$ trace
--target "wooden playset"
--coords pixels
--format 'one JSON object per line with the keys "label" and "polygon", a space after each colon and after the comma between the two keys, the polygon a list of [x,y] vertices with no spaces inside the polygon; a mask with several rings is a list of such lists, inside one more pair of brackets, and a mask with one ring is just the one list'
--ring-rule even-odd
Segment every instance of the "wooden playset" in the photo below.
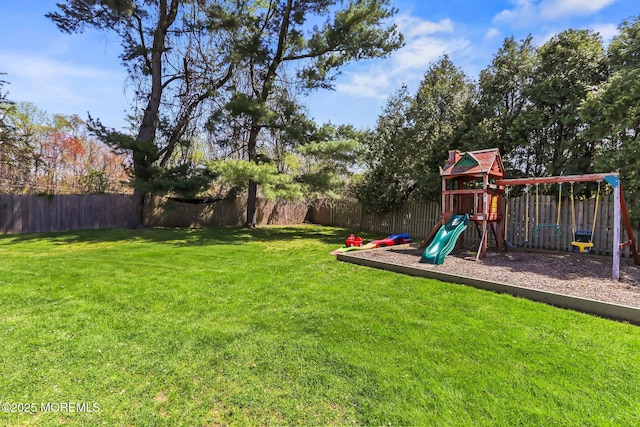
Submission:
{"label": "wooden playset", "polygon": [[[480,236],[480,242],[475,260],[485,256],[490,238],[493,237],[498,251],[524,245],[528,239],[528,227],[524,243],[514,245],[505,239],[508,208],[505,202],[505,191],[514,186],[526,186],[527,200],[529,196],[529,186],[536,186],[536,224],[534,233],[539,233],[542,228],[551,228],[560,233],[559,216],[562,200],[561,185],[571,184],[570,200],[573,209],[573,187],[574,183],[598,182],[598,190],[596,198],[596,212],[600,193],[600,183],[607,183],[613,188],[614,198],[613,260],[612,273],[613,279],[619,279],[621,250],[629,245],[635,264],[640,264],[640,260],[621,186],[620,178],[618,173],[595,174],[507,179],[498,148],[464,152],[456,150],[449,151],[449,158],[441,171],[442,183],[442,209],[440,221],[422,243],[424,248],[452,216],[468,215],[471,222],[475,224]],[[539,224],[538,206],[539,188],[540,184],[559,184],[558,219],[555,224]],[[575,212],[572,208],[572,227],[574,252],[587,253],[594,247],[593,236],[596,219],[594,214],[592,231],[576,229]],[[622,242],[621,224],[623,221],[628,240]],[[463,233],[456,237],[459,245],[463,244]],[[527,202],[527,223],[529,215]]]}
{"label": "wooden playset", "polygon": [[440,221],[423,242],[423,247],[432,239],[440,228],[449,220],[452,215],[461,215],[468,214],[470,219],[478,228],[481,238],[477,254],[477,258],[485,256],[489,238],[488,233],[492,233],[499,251],[503,250],[504,210],[504,186],[496,184],[496,180],[504,178],[505,171],[498,148],[463,153],[457,150],[449,150],[449,159],[441,171],[442,183],[442,192],[441,201],[442,211]]}

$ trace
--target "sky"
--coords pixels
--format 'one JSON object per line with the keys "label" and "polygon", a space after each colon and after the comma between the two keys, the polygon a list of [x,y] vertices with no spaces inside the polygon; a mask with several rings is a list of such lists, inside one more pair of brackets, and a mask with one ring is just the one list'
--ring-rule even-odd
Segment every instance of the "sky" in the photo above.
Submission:
{"label": "sky", "polygon": [[[373,128],[388,98],[405,84],[412,92],[416,89],[430,65],[445,54],[472,79],[477,79],[480,71],[488,66],[507,36],[520,40],[531,34],[536,45],[542,45],[556,34],[568,29],[589,29],[599,32],[606,43],[614,36],[620,23],[640,15],[640,3],[636,0],[509,0],[505,1],[449,0],[442,1],[420,0],[390,0],[398,11],[393,20],[405,37],[405,46],[386,58],[352,63],[343,68],[335,83],[334,90],[316,91],[302,100],[317,123],[350,124],[360,128]],[[96,31],[70,35],[60,32],[54,24],[43,15],[56,10],[56,0],[0,0],[0,73],[7,73],[0,78],[10,83],[3,88],[10,100],[17,102],[27,101],[51,114],[77,114],[86,120],[88,112],[109,127],[124,128],[126,115],[133,100],[128,93],[127,76],[119,58],[120,44],[115,36]]]}

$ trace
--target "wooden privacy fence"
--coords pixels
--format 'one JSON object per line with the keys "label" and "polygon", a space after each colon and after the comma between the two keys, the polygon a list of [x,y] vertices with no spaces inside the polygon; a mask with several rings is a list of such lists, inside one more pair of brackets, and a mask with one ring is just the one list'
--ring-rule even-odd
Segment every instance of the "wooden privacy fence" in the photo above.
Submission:
{"label": "wooden privacy fence", "polygon": [[[131,196],[120,194],[70,195],[41,196],[0,194],[0,233],[11,234],[119,227],[125,226],[131,207]],[[408,202],[386,214],[367,214],[356,201],[342,201],[329,205],[310,209],[303,203],[272,202],[259,198],[257,210],[258,225],[273,224],[286,225],[303,223],[307,219],[312,223],[373,231],[387,234],[408,233],[417,241],[422,240],[440,220],[440,205],[435,202]],[[223,200],[205,204],[182,203],[156,197],[149,199],[145,207],[145,224],[152,226],[187,227],[228,226],[242,225],[246,220],[246,198]],[[569,198],[562,201],[558,235],[553,227],[541,228],[539,233],[535,232],[536,223],[555,224],[557,217],[557,198],[550,196],[539,196],[539,215],[536,219],[535,196],[531,196],[529,202],[528,243],[523,247],[536,249],[571,250],[572,232],[572,219]],[[613,242],[613,195],[602,195],[599,204],[595,232],[593,238],[596,253],[610,255]],[[507,198],[509,206],[509,217],[506,222],[508,240],[515,244],[523,242],[526,236],[526,197]],[[591,230],[596,199],[575,201],[577,228]],[[479,233],[473,225],[463,233],[465,242],[475,245],[479,244]],[[629,257],[629,248],[623,250],[623,256]]]}
{"label": "wooden privacy fence", "polygon": [[[175,201],[159,197],[148,198],[145,208],[145,224],[151,226],[182,227],[240,226],[246,222],[246,198],[228,199],[220,200],[210,203],[193,204]],[[308,207],[305,203],[292,203],[281,201],[269,201],[265,199],[258,199],[256,213],[257,225],[291,225],[303,223],[307,215]]]}
{"label": "wooden privacy fence", "polygon": [[392,211],[381,214],[368,214],[356,200],[337,201],[330,205],[310,208],[309,221],[318,224],[365,230],[390,234],[403,233],[408,233],[416,239],[426,237],[429,232],[437,223],[440,219],[440,205],[435,202],[407,202]]}
{"label": "wooden privacy fence", "polygon": [[131,208],[131,196],[120,194],[68,195],[40,196],[0,194],[0,233],[14,234],[38,232],[47,232],[69,230],[121,227],[125,225]]}
{"label": "wooden privacy fence", "polygon": [[[0,194],[0,234],[13,234],[121,227],[126,225],[131,208],[131,195],[121,194],[65,195],[43,196]],[[233,200],[220,200],[213,203],[199,204],[181,203],[158,197],[147,198],[145,209],[145,224],[149,226],[184,227],[237,226],[246,223],[246,197]],[[283,225],[300,224],[304,222],[309,207],[303,203],[275,202],[259,199],[257,206],[257,221],[259,225],[272,224]]]}
{"label": "wooden privacy fence", "polygon": [[[392,211],[382,214],[367,214],[359,203],[353,200],[345,200],[329,205],[312,208],[309,215],[310,221],[319,224],[372,231],[388,234],[409,233],[415,241],[420,241],[427,236],[440,219],[440,205],[436,202],[407,202]],[[512,197],[506,200],[509,205],[509,216],[505,221],[509,242],[516,244],[523,243],[528,232],[528,243],[522,248],[537,249],[548,249],[562,251],[571,251],[571,244],[573,240],[571,207],[569,198],[562,199],[558,233],[555,227],[540,227],[536,233],[536,224],[556,224],[558,199],[554,196],[540,195],[538,202],[538,218],[536,218],[536,196],[529,197],[529,223],[526,222],[526,196]],[[595,246],[594,253],[606,255],[611,255],[613,240],[613,195],[602,195],[599,204],[593,241]],[[595,203],[595,199],[575,200],[576,229],[592,231]],[[465,242],[477,246],[479,242],[479,232],[473,224],[463,234]],[[628,247],[621,254],[627,258],[631,255]],[[490,232],[490,245],[495,246],[494,238]]]}

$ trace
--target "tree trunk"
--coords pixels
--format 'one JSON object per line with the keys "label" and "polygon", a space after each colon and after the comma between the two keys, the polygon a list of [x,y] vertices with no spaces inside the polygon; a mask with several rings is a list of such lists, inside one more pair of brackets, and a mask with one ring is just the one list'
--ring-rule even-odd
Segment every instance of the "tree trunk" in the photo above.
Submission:
{"label": "tree trunk", "polygon": [[[151,69],[151,91],[137,135],[137,140],[148,142],[155,145],[155,137],[163,88],[162,79],[163,75],[162,58],[165,48],[165,39],[169,28],[175,20],[178,9],[179,1],[173,0],[168,10],[167,0],[160,0],[159,5],[159,20],[154,33],[153,44],[149,65]],[[138,180],[148,181],[148,169],[158,158],[158,153],[151,153],[146,150],[134,150],[133,155],[134,192],[132,198],[132,206],[127,225],[129,229],[144,229],[143,217],[146,192],[140,189]]]}
{"label": "tree trunk", "polygon": [[[249,228],[255,228],[257,225],[256,216],[257,194],[257,183],[251,178],[248,185],[248,193],[246,213],[246,221],[245,226]],[[257,140],[260,130],[260,126],[252,126],[249,136],[248,145],[247,143],[248,159],[249,162],[255,161],[257,154],[256,150]]]}
{"label": "tree trunk", "polygon": [[257,199],[257,184],[254,180],[250,180],[249,183],[248,190],[247,207],[246,214],[247,216],[246,227],[251,228],[255,228],[257,225],[256,215]]}
{"label": "tree trunk", "polygon": [[126,228],[131,229],[144,229],[144,224],[143,220],[144,212],[145,192],[137,188],[135,188],[132,197],[132,203],[130,212]]}
{"label": "tree trunk", "polygon": [[[260,100],[266,103],[267,100],[272,91],[277,69],[283,61],[283,55],[286,43],[287,35],[290,24],[289,18],[292,8],[293,0],[288,0],[284,11],[279,33],[278,46],[274,57],[269,67],[262,83],[262,89],[260,92]],[[256,216],[257,194],[257,184],[254,180],[250,180],[248,188],[247,211],[246,227],[251,228],[255,228],[257,224]],[[261,130],[261,125],[257,123],[257,119],[253,118],[247,146],[248,158],[249,162],[256,161],[257,154],[256,149],[258,136]]]}

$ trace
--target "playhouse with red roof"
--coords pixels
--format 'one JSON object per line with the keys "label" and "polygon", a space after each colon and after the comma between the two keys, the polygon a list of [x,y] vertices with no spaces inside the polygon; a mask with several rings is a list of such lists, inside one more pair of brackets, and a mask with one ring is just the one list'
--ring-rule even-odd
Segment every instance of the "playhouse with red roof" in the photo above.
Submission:
{"label": "playhouse with red roof", "polygon": [[[504,166],[498,148],[464,152],[456,150],[449,151],[449,157],[441,172],[442,182],[442,207],[441,220],[423,243],[426,244],[445,223],[454,215],[463,215],[468,214],[471,221],[475,223],[480,233],[480,245],[477,252],[477,258],[485,256],[489,240],[493,237],[498,250],[502,250],[503,236],[504,186],[498,185],[496,181],[505,178]],[[460,237],[458,244],[462,244],[462,237]]]}

